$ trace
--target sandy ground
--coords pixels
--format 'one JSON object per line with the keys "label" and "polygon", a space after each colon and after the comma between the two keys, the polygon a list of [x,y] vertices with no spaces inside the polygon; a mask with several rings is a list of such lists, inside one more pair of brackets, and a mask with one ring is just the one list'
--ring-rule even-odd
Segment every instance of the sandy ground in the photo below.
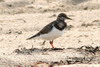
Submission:
{"label": "sandy ground", "polygon": [[[74,20],[66,20],[66,21],[69,27],[70,25],[74,26],[68,30],[69,29],[67,29],[62,37],[60,37],[54,41],[54,46],[58,48],[67,48],[71,47],[76,48],[86,45],[93,46],[93,47],[98,46],[100,45],[100,13],[100,9],[90,10],[73,10],[66,12],[63,11],[53,12],[50,11],[46,12],[33,13],[34,11],[33,12],[29,10],[28,12],[25,10],[24,10],[21,12],[18,11],[17,15],[16,12],[10,13],[11,12],[13,12],[6,9],[9,11],[5,11],[6,8],[4,8],[4,10],[0,12],[1,13],[0,18],[0,65],[7,65],[9,67],[14,64],[14,65],[21,64],[27,64],[25,65],[35,62],[33,61],[37,61],[36,58],[38,56],[32,55],[28,55],[18,54],[14,53],[14,50],[18,48],[20,49],[21,48],[26,47],[27,49],[30,48],[41,48],[39,49],[46,48],[51,48],[47,40],[46,45],[41,45],[43,41],[44,40],[27,40],[25,39],[35,34],[40,30],[47,24],[55,20],[57,15],[62,12],[66,13],[69,17],[73,19]],[[99,67],[100,65],[96,65],[92,64],[89,66],[87,63],[86,66],[83,64],[82,66],[84,67]],[[77,65],[76,63],[76,67],[79,67],[82,65]],[[71,65],[73,66],[67,66],[70,67],[75,67],[75,65]],[[85,4],[89,2],[85,2],[81,4]],[[96,3],[97,2],[92,1],[94,2],[92,3]],[[14,8],[10,8],[11,10]],[[48,54],[47,57],[45,58],[48,58]],[[96,4],[97,6],[98,8],[98,5]],[[28,4],[30,3],[25,3]],[[30,6],[29,4],[28,7]],[[14,0],[10,0],[12,1]],[[1,9],[3,9],[2,7]],[[16,9],[14,10],[16,11]],[[38,57],[37,59],[39,59]],[[50,58],[49,60],[51,60]],[[63,67],[65,67],[64,65]],[[78,5],[79,7],[79,4]],[[26,6],[25,7],[26,9]],[[8,14],[9,13],[11,14]]]}

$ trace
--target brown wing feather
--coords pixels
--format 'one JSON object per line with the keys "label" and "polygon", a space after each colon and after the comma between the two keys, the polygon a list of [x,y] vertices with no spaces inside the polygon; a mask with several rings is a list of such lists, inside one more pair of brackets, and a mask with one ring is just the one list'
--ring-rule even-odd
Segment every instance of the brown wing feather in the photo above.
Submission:
{"label": "brown wing feather", "polygon": [[44,34],[49,33],[52,29],[53,28],[52,24],[49,24],[43,28],[38,34]]}
{"label": "brown wing feather", "polygon": [[28,40],[41,35],[41,34],[45,34],[50,32],[51,31],[53,27],[53,23],[56,23],[54,22],[56,21],[52,22],[44,27],[41,31],[34,35],[29,38],[26,39]]}

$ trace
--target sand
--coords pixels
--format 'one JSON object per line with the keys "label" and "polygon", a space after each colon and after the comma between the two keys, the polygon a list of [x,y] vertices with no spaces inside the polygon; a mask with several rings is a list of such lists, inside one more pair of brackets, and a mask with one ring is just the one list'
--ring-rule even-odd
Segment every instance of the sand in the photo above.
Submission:
{"label": "sand", "polygon": [[[44,40],[39,40],[35,39],[31,40],[25,40],[29,37],[35,34],[39,31],[47,24],[51,22],[56,19],[57,15],[62,12],[66,13],[69,17],[73,19],[74,20],[66,20],[68,26],[72,25],[72,28],[66,30],[63,36],[61,37],[60,37],[54,41],[54,46],[57,48],[70,48],[68,47],[77,48],[86,45],[95,47],[100,45],[100,10],[98,4],[99,6],[100,2],[99,0],[97,1],[93,0],[82,2],[76,3],[72,0],[71,0],[69,4],[67,5],[68,9],[62,9],[65,7],[60,7],[59,10],[55,8],[55,5],[50,6],[45,2],[42,1],[42,5],[40,4],[41,2],[38,2],[38,0],[32,4],[30,3],[33,1],[28,1],[27,3],[22,0],[18,0],[18,1],[16,5],[16,1],[12,0],[5,0],[5,2],[1,2],[0,7],[0,28],[0,65],[6,65],[6,67],[10,67],[14,65],[20,65],[18,64],[26,65],[24,64],[28,65],[36,61],[36,56],[34,55],[28,55],[18,54],[14,53],[14,50],[18,48],[19,49],[20,49],[24,47],[28,49],[33,47],[34,48],[40,48],[38,49],[47,48],[51,48],[51,47],[48,41],[47,41],[45,45],[41,45],[43,41]],[[91,65],[85,64],[81,64],[78,66],[76,64],[72,65],[67,67],[98,67],[100,66],[100,65],[92,64]],[[14,6],[10,7],[5,6],[10,3],[13,4],[15,1]],[[22,2],[25,4],[23,5],[17,5],[22,3],[18,3],[18,2]],[[56,6],[60,1],[56,2],[53,3],[57,3]],[[73,5],[78,5],[75,7],[73,7]],[[53,4],[51,1],[49,4]],[[53,7],[56,9],[55,11],[53,8]],[[47,57],[45,58],[48,58],[48,54]],[[40,5],[40,6],[38,5],[39,3]],[[83,7],[80,6],[84,5],[83,6]],[[27,9],[30,8],[32,9]],[[66,66],[61,66],[64,67]],[[67,2],[69,2],[68,0]],[[59,7],[58,5],[57,7]],[[85,10],[84,8],[85,6]],[[55,54],[54,56],[56,56]],[[50,58],[49,60],[51,60]],[[91,5],[93,6],[90,6]],[[75,9],[76,8],[78,9]]]}

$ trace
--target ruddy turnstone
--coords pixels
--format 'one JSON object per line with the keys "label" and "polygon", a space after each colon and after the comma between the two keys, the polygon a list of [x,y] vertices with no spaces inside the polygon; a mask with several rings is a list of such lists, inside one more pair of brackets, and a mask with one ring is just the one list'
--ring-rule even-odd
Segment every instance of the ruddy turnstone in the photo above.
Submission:
{"label": "ruddy turnstone", "polygon": [[67,28],[67,22],[66,24],[65,19],[69,19],[72,20],[72,19],[68,17],[65,13],[60,13],[55,21],[52,22],[48,24],[41,30],[36,34],[26,39],[29,40],[35,38],[40,38],[44,40],[45,40],[43,43],[44,44],[46,40],[50,40],[49,41],[50,45],[51,43],[52,48],[54,48],[53,44],[53,40],[59,37],[63,34],[65,28]]}

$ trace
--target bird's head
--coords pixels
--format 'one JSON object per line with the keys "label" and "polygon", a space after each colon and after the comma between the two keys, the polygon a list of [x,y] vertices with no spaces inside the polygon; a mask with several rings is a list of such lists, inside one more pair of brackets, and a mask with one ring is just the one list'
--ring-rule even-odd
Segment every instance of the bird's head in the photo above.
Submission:
{"label": "bird's head", "polygon": [[65,21],[65,19],[67,19],[72,20],[72,19],[68,17],[65,13],[60,13],[57,18],[57,20]]}

